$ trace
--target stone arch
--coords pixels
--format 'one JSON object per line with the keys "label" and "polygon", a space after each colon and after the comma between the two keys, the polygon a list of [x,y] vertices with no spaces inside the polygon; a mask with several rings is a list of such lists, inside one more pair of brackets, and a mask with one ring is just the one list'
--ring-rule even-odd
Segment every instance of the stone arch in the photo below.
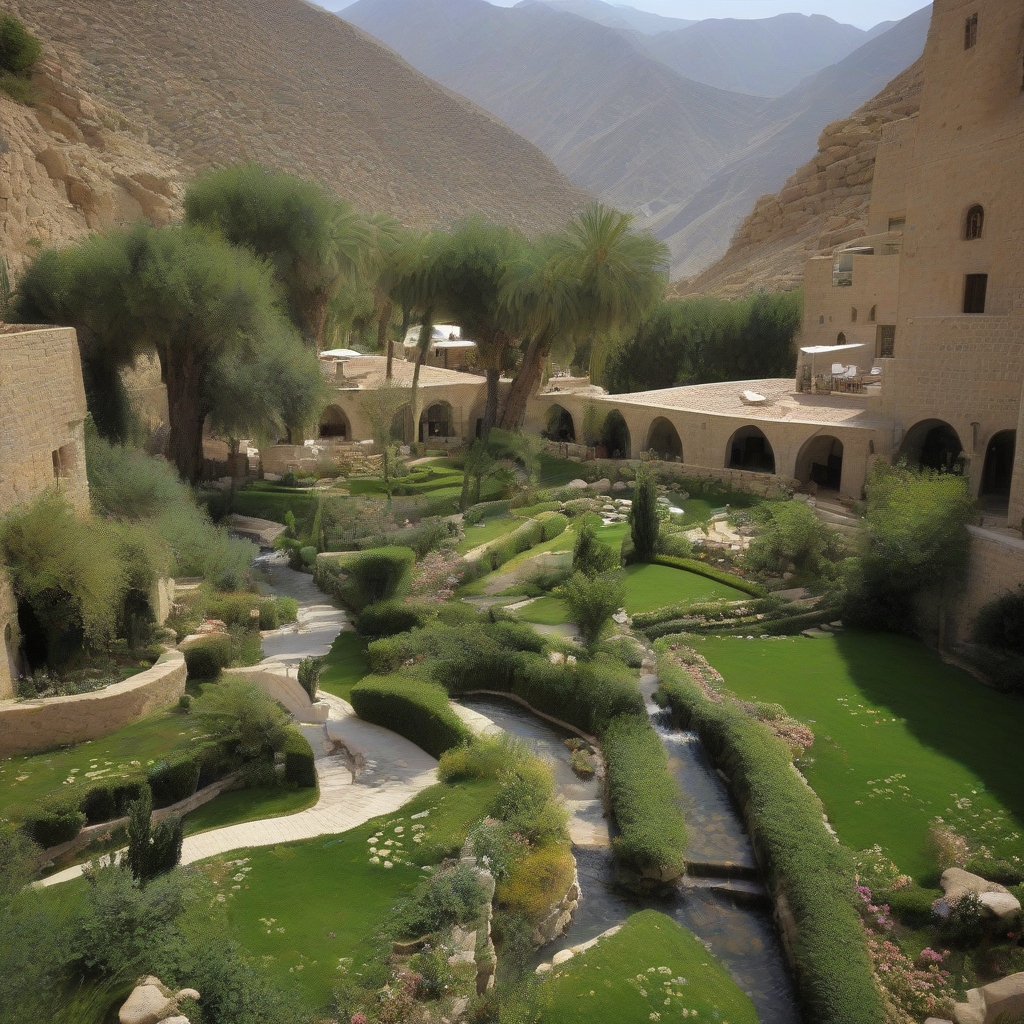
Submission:
{"label": "stone arch", "polygon": [[858,312],[857,307],[851,307],[851,323],[856,323],[858,318]]}
{"label": "stone arch", "polygon": [[605,419],[601,432],[601,444],[606,450],[608,456],[614,458],[629,458],[631,454],[631,435],[625,419],[620,410],[612,409]]}
{"label": "stone arch", "polygon": [[1008,507],[1015,457],[1016,430],[1003,430],[992,435],[987,445],[979,495],[986,507],[1004,509]]}
{"label": "stone arch", "polygon": [[545,415],[545,428],[542,432],[542,436],[554,441],[575,443],[577,439],[575,426],[571,413],[561,405],[553,404]]}
{"label": "stone arch", "polygon": [[837,491],[841,488],[844,447],[842,441],[833,435],[817,434],[809,439],[802,447],[797,457],[795,476],[804,484],[813,482],[820,488]]}
{"label": "stone arch", "polygon": [[876,322],[877,316],[877,305],[872,305],[869,311],[868,319],[870,323]]}
{"label": "stone arch", "polygon": [[326,407],[321,414],[319,421],[318,433],[320,438],[335,438],[346,441],[351,440],[352,436],[351,426],[347,414],[338,406],[333,404]]}
{"label": "stone arch", "polygon": [[652,421],[648,432],[645,450],[655,452],[660,458],[671,461],[677,460],[682,461],[683,455],[683,446],[678,432],[674,424],[667,417],[659,416]]}
{"label": "stone arch", "polygon": [[731,437],[727,447],[725,463],[727,468],[774,474],[776,470],[775,456],[772,446],[765,434],[756,426],[748,425],[738,429]]}
{"label": "stone arch", "polygon": [[836,342],[839,345],[846,344],[847,340],[846,336],[844,332],[840,331],[837,335]]}
{"label": "stone arch", "polygon": [[912,467],[962,475],[963,471],[963,447],[958,434],[952,426],[944,421],[936,419],[928,419],[919,422],[907,431],[900,448],[900,457],[905,458]]}
{"label": "stone arch", "polygon": [[449,402],[442,400],[433,403],[425,409],[421,415],[418,430],[418,438],[420,442],[427,441],[433,438],[448,438],[455,435],[455,420],[453,408]]}

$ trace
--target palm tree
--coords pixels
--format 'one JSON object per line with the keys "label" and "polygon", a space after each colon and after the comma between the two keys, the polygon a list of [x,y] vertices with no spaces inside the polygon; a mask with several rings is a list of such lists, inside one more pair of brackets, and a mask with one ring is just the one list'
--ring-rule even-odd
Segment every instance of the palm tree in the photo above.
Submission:
{"label": "palm tree", "polygon": [[529,341],[500,419],[503,429],[520,430],[525,416],[527,402],[537,388],[553,345],[587,335],[601,335],[637,322],[662,293],[667,282],[669,249],[649,232],[631,232],[632,217],[595,202],[578,214],[562,233],[542,240],[509,274],[504,287],[504,300],[511,314],[526,328]]}

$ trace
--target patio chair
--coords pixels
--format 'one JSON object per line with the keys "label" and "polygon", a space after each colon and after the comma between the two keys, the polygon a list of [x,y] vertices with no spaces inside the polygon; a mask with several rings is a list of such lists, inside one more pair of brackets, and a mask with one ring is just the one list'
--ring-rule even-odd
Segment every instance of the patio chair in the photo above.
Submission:
{"label": "patio chair", "polygon": [[845,364],[839,363],[832,363],[831,376],[841,376],[846,373],[846,368]]}
{"label": "patio chair", "polygon": [[855,378],[858,374],[858,367],[855,365],[850,365],[845,374],[845,378]]}

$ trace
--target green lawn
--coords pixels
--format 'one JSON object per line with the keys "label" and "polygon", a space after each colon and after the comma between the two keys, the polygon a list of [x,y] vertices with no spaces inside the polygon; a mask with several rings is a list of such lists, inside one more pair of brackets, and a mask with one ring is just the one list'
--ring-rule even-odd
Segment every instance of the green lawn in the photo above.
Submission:
{"label": "green lawn", "polygon": [[315,511],[318,491],[280,488],[272,490],[250,486],[236,492],[228,509],[228,495],[223,492],[196,492],[197,500],[207,505],[213,518],[218,519],[229,512],[276,522],[284,524],[287,511],[292,511],[298,524],[309,524]]}
{"label": "green lawn", "polygon": [[538,458],[538,476],[541,486],[550,488],[563,486],[572,480],[581,478],[582,465],[575,461],[558,458],[546,452],[542,452]]}
{"label": "green lawn", "polygon": [[319,680],[319,688],[347,701],[352,687],[362,679],[370,670],[366,659],[366,644],[354,630],[347,629],[339,633],[324,661]]}
{"label": "green lawn", "polygon": [[498,516],[485,520],[476,525],[465,527],[465,538],[457,544],[456,549],[460,554],[464,554],[473,548],[490,542],[504,536],[523,525],[523,520],[509,516]]}
{"label": "green lawn", "polygon": [[177,748],[188,746],[202,731],[196,720],[179,713],[174,705],[97,740],[84,742],[68,748],[26,756],[17,756],[0,761],[0,818],[6,817],[15,821],[42,798],[57,791],[67,791],[74,782],[84,786],[97,779],[111,779],[136,774]]}
{"label": "green lawn", "polygon": [[[470,781],[453,786],[437,785],[423,792],[394,815],[375,820],[343,834],[267,848],[237,851],[212,863],[216,865],[246,859],[243,871],[232,866],[219,873],[234,936],[261,961],[262,969],[274,984],[299,993],[312,1009],[327,1007],[342,966],[360,977],[371,969],[376,957],[372,939],[399,898],[409,892],[423,878],[419,864],[433,864],[458,851],[472,825],[482,818],[496,790],[496,782]],[[403,843],[402,864],[395,860],[391,869],[370,862],[370,838],[379,835],[378,850],[388,840]],[[413,825],[424,825],[422,844],[412,842]],[[429,810],[428,816],[413,822],[411,815]]]}
{"label": "green lawn", "polygon": [[646,910],[631,916],[619,932],[598,942],[593,948],[554,969],[542,991],[542,1024],[590,1024],[597,1022],[629,1024],[658,1020],[666,1023],[691,1019],[718,1024],[758,1024],[754,1006],[722,966],[692,934],[671,919],[655,911]]}
{"label": "green lawn", "polygon": [[224,793],[186,815],[183,820],[185,834],[190,835],[243,822],[265,818],[286,816],[311,807],[317,802],[319,792],[317,788],[294,789],[283,788],[234,790]]}
{"label": "green lawn", "polygon": [[1024,855],[1024,774],[1012,766],[1019,765],[1024,722],[1024,701],[989,690],[962,671],[943,664],[935,653],[909,637],[848,632],[829,638],[785,638],[766,641],[719,637],[696,641],[696,647],[722,674],[728,687],[742,697],[780,703],[814,730],[816,739],[801,766],[843,842],[859,851],[879,843],[900,868],[920,881],[934,874],[935,866],[928,852],[928,824],[938,815],[977,842],[984,842],[999,856]]}
{"label": "green lawn", "polygon": [[[630,615],[652,611],[658,608],[680,603],[697,603],[723,598],[739,599],[742,595],[740,591],[687,571],[660,565],[632,565],[625,570],[626,586],[626,610]],[[568,621],[563,601],[555,597],[546,596],[526,606],[517,613],[523,620],[538,624],[554,625]]]}

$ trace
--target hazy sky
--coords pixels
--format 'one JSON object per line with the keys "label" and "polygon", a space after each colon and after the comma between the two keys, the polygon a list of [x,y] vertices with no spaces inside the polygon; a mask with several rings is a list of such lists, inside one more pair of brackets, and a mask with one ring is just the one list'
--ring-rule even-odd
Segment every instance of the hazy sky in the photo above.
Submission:
{"label": "hazy sky", "polygon": [[[670,16],[697,20],[707,18],[766,18],[782,13],[824,14],[838,21],[855,25],[866,29],[882,21],[899,20],[926,5],[924,0],[840,0],[634,0],[629,6]],[[352,0],[314,0],[329,10],[342,10]],[[490,0],[503,6],[511,6],[519,0]]]}

